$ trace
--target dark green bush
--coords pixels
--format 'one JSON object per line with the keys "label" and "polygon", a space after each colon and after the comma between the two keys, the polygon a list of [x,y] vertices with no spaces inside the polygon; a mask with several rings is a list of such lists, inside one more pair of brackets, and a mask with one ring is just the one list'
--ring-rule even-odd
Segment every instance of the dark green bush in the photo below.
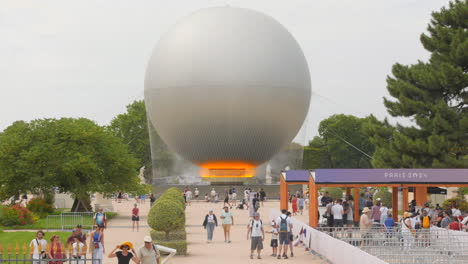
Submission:
{"label": "dark green bush", "polygon": [[167,190],[163,193],[159,199],[164,198],[169,198],[179,202],[185,207],[185,200],[184,200],[182,192],[178,189],[173,187]]}
{"label": "dark green bush", "polygon": [[324,188],[324,193],[327,192],[329,192],[330,196],[333,200],[340,199],[344,198],[343,197],[343,189],[338,187],[328,187]]}
{"label": "dark green bush", "polygon": [[176,241],[154,241],[155,244],[160,245],[167,247],[176,249],[177,251],[176,255],[186,255],[187,253],[187,242],[184,240],[180,240]]}
{"label": "dark green bush", "polygon": [[169,240],[169,232],[176,230],[183,229],[185,225],[185,212],[177,201],[173,201],[169,199],[158,199],[151,208],[148,214],[148,224],[153,230],[165,232],[166,236],[166,240]]}
{"label": "dark green bush", "polygon": [[452,207],[452,203],[455,202],[461,212],[467,212],[468,210],[468,202],[459,197],[453,197],[455,198],[448,199],[443,202],[442,206],[444,210],[451,209]]}
{"label": "dark green bush", "polygon": [[16,226],[30,224],[34,223],[37,219],[37,216],[34,216],[34,214],[26,208],[18,205],[11,205],[13,206],[3,208],[3,213],[1,218],[0,219],[0,223],[4,226]]}
{"label": "dark green bush", "polygon": [[39,198],[34,198],[29,201],[27,205],[27,209],[34,213],[41,218],[45,218],[46,217],[50,214],[54,213],[54,207],[50,204],[47,203],[45,199]]}
{"label": "dark green bush", "polygon": [[[170,232],[169,236],[169,240],[186,240],[186,231],[183,229],[179,230],[177,230]],[[166,233],[161,231],[152,230],[151,229],[150,234],[153,240],[163,241],[166,240]]]}

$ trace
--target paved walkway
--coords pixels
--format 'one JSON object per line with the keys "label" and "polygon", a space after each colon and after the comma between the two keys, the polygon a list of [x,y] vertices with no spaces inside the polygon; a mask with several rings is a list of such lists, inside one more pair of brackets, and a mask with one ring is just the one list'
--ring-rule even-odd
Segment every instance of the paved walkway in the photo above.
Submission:
{"label": "paved walkway", "polygon": [[[271,235],[267,233],[264,244],[265,248],[262,254],[263,259],[259,260],[258,259],[250,260],[250,240],[246,239],[247,226],[249,219],[247,210],[240,210],[232,209],[234,217],[235,223],[231,230],[232,236],[232,243],[228,244],[224,242],[222,227],[216,227],[214,235],[214,243],[206,244],[206,232],[202,225],[204,217],[210,208],[214,209],[215,213],[218,217],[222,209],[222,203],[193,202],[192,205],[187,207],[186,214],[186,226],[188,245],[188,256],[175,256],[170,263],[175,264],[197,263],[210,264],[269,263],[288,263],[303,264],[324,263],[321,259],[310,254],[302,247],[298,247],[294,248],[294,257],[287,260],[283,259],[279,260],[270,256],[272,252],[269,246]],[[114,209],[120,214],[109,222],[108,228],[105,232],[105,246],[106,252],[103,264],[117,263],[116,259],[108,259],[107,254],[117,245],[125,241],[129,241],[133,243],[136,248],[143,246],[143,237],[149,234],[150,229],[147,224],[147,214],[149,210],[149,201],[145,204],[139,204],[140,212],[140,232],[132,232],[131,225],[131,209],[133,208],[134,200],[120,203],[114,203]],[[259,211],[266,231],[271,230],[269,216],[272,210],[276,210],[279,206],[279,201],[267,201]],[[305,221],[307,211],[305,211],[303,216],[297,216],[300,220]]]}

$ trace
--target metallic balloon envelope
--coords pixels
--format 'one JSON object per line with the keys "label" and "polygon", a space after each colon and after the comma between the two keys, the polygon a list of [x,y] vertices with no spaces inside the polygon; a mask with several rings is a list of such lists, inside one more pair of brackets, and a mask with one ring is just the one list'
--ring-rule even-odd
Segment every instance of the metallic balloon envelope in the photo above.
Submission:
{"label": "metallic balloon envelope", "polygon": [[280,24],[272,18],[259,12],[241,8],[221,7],[203,9],[184,18],[162,37],[154,50],[146,71],[145,88],[145,101],[149,118],[161,137],[171,149],[186,159],[205,169],[202,173],[202,177],[253,177],[253,168],[267,161],[291,142],[301,127],[308,112],[311,94],[310,76],[308,66],[302,50],[291,34]]}

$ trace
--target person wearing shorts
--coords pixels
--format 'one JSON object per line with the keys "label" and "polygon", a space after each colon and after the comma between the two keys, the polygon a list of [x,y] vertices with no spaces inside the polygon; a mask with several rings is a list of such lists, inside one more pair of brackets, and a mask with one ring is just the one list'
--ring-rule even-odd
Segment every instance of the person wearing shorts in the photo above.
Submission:
{"label": "person wearing shorts", "polygon": [[136,203],[135,202],[134,207],[132,210],[132,233],[135,229],[135,225],[136,225],[137,233],[139,230],[139,210]]}
{"label": "person wearing shorts", "polygon": [[249,239],[249,235],[250,235],[251,243],[251,251],[250,258],[253,259],[255,250],[257,250],[257,259],[261,259],[260,253],[263,248],[263,243],[265,236],[265,235],[262,223],[259,213],[255,212],[257,213],[254,213],[254,219],[250,221],[249,225],[248,226],[247,239]]}
{"label": "person wearing shorts", "polygon": [[230,231],[231,227],[234,223],[233,215],[232,214],[229,210],[229,207],[225,206],[224,209],[224,210],[220,215],[220,219],[222,219],[222,226],[224,231],[225,243],[231,243],[230,236]]}
{"label": "person wearing shorts", "polygon": [[[276,225],[278,226],[279,236],[279,244],[277,258],[281,260],[281,256],[285,259],[288,259],[287,254],[288,249],[290,242],[290,233],[292,229],[292,225],[290,217],[287,216],[287,210],[283,209],[282,211],[282,215],[278,217],[276,221]],[[283,255],[281,255],[281,252],[282,248],[283,250]]]}

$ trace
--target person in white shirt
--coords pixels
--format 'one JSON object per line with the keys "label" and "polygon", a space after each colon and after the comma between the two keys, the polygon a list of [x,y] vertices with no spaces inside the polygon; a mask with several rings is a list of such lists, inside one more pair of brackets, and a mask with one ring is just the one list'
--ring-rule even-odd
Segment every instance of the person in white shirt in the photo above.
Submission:
{"label": "person in white shirt", "polygon": [[381,216],[380,217],[380,224],[383,225],[388,215],[388,211],[389,211],[388,207],[382,203],[382,205],[380,209]]}
{"label": "person in white shirt", "polygon": [[247,240],[249,239],[249,235],[250,233],[251,245],[251,251],[250,258],[253,259],[253,255],[256,249],[257,251],[257,259],[261,259],[260,253],[263,248],[263,243],[265,236],[264,230],[263,227],[261,219],[260,221],[260,216],[258,212],[254,212],[254,218],[249,224],[247,234]]}
{"label": "person in white shirt", "polygon": [[319,193],[318,200],[318,206],[322,206],[322,205],[321,201],[323,196],[321,195],[323,194]]}
{"label": "person in white shirt", "polygon": [[343,216],[344,212],[342,204],[342,199],[338,199],[336,202],[336,204],[332,206],[331,211],[332,216],[333,214],[333,223],[335,227],[343,227]]}
{"label": "person in white shirt", "polygon": [[278,226],[277,226],[275,221],[272,221],[272,230],[269,232],[267,232],[272,234],[271,239],[270,245],[272,248],[272,254],[271,256],[275,257],[277,256],[278,242],[279,233],[278,230]]}
{"label": "person in white shirt", "polygon": [[197,201],[199,196],[199,192],[198,188],[195,188],[194,195],[195,193],[195,198]]}
{"label": "person in white shirt", "polygon": [[455,206],[453,206],[451,210],[452,210],[452,216],[457,216],[455,217],[461,216],[461,211]]}
{"label": "person in white shirt", "polygon": [[211,198],[211,201],[214,202],[215,200],[216,194],[217,194],[214,188],[213,187],[210,194]]}
{"label": "person in white shirt", "polygon": [[85,260],[81,260],[86,253],[84,248],[84,244],[81,242],[80,242],[79,238],[75,236],[74,239],[74,241],[72,245],[72,258],[77,260],[76,262],[74,261],[71,263],[82,264],[83,264]]}
{"label": "person in white shirt", "polygon": [[[277,257],[279,259],[283,256],[284,260],[285,259],[288,259],[287,254],[288,249],[290,242],[291,244],[290,237],[290,233],[293,227],[290,217],[287,216],[287,210],[283,209],[282,211],[282,215],[280,216],[276,219],[276,223],[278,227],[279,235],[279,245]],[[281,251],[283,248],[283,254],[284,255],[281,255]]]}
{"label": "person in white shirt", "polygon": [[189,207],[191,205],[192,193],[190,190],[191,189],[188,189],[185,194],[186,196],[186,202]]}
{"label": "person in white shirt", "polygon": [[[47,246],[47,242],[44,238],[45,233],[41,230],[38,230],[36,234],[36,238],[32,240],[30,244],[30,248],[33,249],[32,259],[36,260],[45,259],[47,254],[46,251]],[[43,261],[33,261],[33,264],[39,264]]]}

